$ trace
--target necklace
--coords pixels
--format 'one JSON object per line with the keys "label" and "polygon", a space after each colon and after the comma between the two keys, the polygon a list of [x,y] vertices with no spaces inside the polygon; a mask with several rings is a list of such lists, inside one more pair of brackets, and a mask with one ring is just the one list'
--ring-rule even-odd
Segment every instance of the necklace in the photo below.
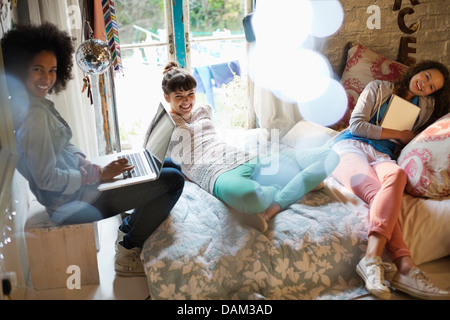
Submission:
{"label": "necklace", "polygon": [[169,113],[173,113],[172,114],[180,116],[186,123],[190,123],[192,117],[192,113],[189,113],[189,119],[187,120],[180,114],[172,111]]}
{"label": "necklace", "polygon": [[186,119],[180,114],[180,116],[186,123],[190,123],[192,117],[192,113],[189,113],[189,119],[188,120]]}

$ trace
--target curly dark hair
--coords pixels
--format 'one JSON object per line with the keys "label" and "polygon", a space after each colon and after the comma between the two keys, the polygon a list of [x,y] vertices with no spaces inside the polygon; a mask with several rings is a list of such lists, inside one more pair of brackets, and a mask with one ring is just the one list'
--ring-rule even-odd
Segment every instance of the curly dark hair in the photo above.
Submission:
{"label": "curly dark hair", "polygon": [[53,87],[49,92],[53,92],[58,93],[66,88],[68,81],[72,79],[73,58],[73,54],[75,50],[72,37],[67,32],[59,30],[56,26],[50,23],[45,23],[41,25],[18,25],[13,29],[7,32],[1,40],[4,63],[6,72],[17,77],[24,83],[27,77],[29,64],[35,55],[43,51],[53,52],[57,59],[57,78]]}
{"label": "curly dark hair", "polygon": [[435,104],[433,113],[429,119],[418,131],[422,131],[441,117],[447,114],[450,110],[450,81],[448,68],[443,64],[436,61],[424,60],[410,67],[403,76],[400,77],[395,84],[397,95],[404,97],[408,89],[411,78],[416,74],[422,71],[427,70],[436,69],[443,75],[444,81],[443,87],[429,96],[435,100]]}

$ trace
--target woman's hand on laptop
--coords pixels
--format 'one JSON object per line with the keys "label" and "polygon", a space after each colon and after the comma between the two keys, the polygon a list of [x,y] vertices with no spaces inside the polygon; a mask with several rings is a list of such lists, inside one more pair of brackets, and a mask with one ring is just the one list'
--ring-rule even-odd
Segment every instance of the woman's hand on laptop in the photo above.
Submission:
{"label": "woman's hand on laptop", "polygon": [[131,170],[135,167],[129,164],[128,165],[128,160],[125,158],[120,158],[122,159],[115,160],[110,163],[104,167],[100,169],[100,180],[109,180],[122,173]]}

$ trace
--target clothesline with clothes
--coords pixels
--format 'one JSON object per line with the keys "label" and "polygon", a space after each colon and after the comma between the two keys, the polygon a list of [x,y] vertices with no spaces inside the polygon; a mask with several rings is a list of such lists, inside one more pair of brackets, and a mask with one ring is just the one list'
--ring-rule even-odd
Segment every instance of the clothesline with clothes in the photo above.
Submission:
{"label": "clothesline with clothes", "polygon": [[232,61],[223,63],[205,66],[195,67],[193,69],[193,75],[197,82],[197,93],[206,93],[208,103],[216,110],[214,98],[213,87],[219,88],[233,80],[235,75],[240,76],[241,72],[239,61],[235,60],[237,61]]}

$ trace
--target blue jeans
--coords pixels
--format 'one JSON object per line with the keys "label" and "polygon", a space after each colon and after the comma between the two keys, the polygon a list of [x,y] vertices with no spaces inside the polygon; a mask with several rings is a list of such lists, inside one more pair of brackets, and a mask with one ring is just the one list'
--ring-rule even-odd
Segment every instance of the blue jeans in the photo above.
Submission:
{"label": "blue jeans", "polygon": [[123,242],[123,246],[129,249],[135,247],[141,248],[146,240],[168,216],[170,212],[180,197],[183,190],[185,180],[181,171],[181,167],[170,158],[166,158],[164,164],[160,177],[156,180],[126,187],[104,191],[100,193],[98,198],[89,206],[77,212],[66,218],[61,224],[75,224],[92,222],[111,217],[129,210],[134,209],[132,214],[123,219],[120,230],[126,233]]}

